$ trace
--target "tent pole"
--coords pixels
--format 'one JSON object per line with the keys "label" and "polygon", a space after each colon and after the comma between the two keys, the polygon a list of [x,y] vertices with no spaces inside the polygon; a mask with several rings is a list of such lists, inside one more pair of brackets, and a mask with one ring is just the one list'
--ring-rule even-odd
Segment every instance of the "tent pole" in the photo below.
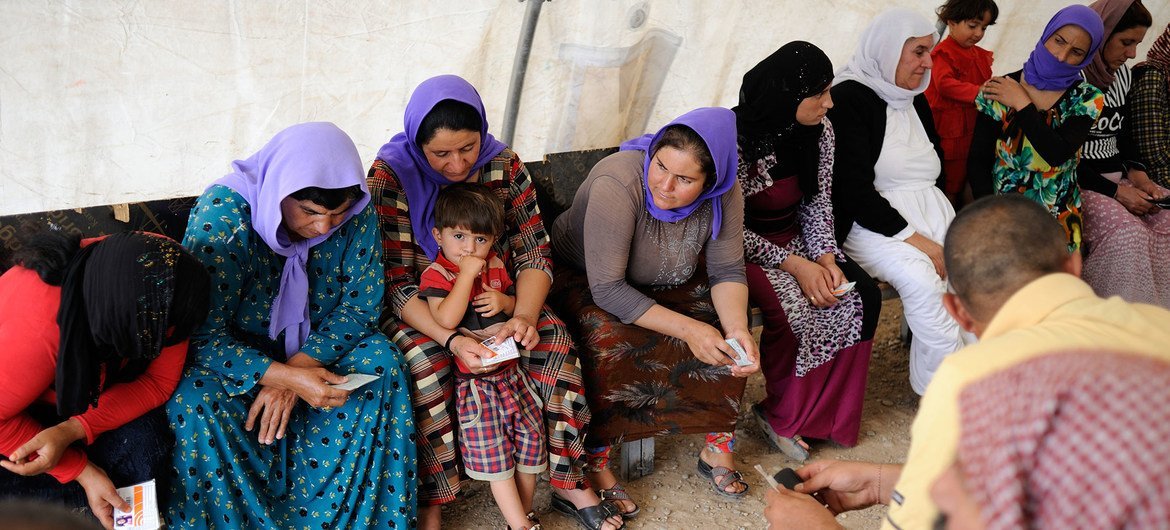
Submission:
{"label": "tent pole", "polygon": [[516,52],[510,82],[501,137],[503,142],[508,145],[512,145],[519,109],[519,105],[536,26],[543,3],[550,0],[527,0],[528,2]]}

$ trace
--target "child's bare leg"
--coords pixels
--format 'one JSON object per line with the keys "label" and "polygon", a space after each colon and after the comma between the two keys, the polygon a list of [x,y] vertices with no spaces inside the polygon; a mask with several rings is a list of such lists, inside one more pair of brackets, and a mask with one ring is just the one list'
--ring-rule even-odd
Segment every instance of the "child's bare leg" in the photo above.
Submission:
{"label": "child's bare leg", "polygon": [[[517,487],[517,481],[515,476],[511,478],[491,481],[490,485],[492,493],[497,505],[504,516],[510,528],[517,530],[527,528],[530,524],[527,518],[528,511],[521,499],[521,494]],[[529,506],[531,503],[531,496],[529,496]]]}
{"label": "child's bare leg", "polygon": [[532,512],[534,493],[538,477],[537,474],[525,473],[517,471],[514,476],[514,478],[523,510],[525,514]]}

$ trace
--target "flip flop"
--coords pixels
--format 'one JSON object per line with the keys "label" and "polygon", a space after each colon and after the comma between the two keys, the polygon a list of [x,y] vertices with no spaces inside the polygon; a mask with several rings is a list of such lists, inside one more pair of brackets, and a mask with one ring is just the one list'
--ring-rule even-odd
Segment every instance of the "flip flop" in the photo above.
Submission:
{"label": "flip flop", "polygon": [[600,530],[610,516],[621,516],[621,511],[611,503],[603,501],[598,505],[577,509],[573,503],[565,499],[554,492],[551,497],[551,505],[553,509],[560,513],[573,518],[583,527],[589,530]]}
{"label": "flip flop", "polygon": [[795,436],[791,438],[778,435],[767,420],[762,409],[759,404],[754,404],[751,408],[754,416],[760,428],[770,441],[772,446],[780,451],[790,458],[799,462],[805,462],[810,456],[808,446],[799,435]]}
{"label": "flip flop", "polygon": [[[744,497],[747,493],[750,487],[739,472],[735,471],[723,466],[710,466],[699,457],[697,467],[698,473],[710,481],[715,492],[723,496],[736,499]],[[744,486],[743,490],[735,493],[726,491],[727,487],[738,482]]]}
{"label": "flip flop", "polygon": [[[634,519],[640,512],[640,507],[634,502],[620,483],[615,483],[612,487],[597,490],[598,495],[602,501],[621,501],[628,502],[634,505],[633,510],[626,512],[619,512],[626,519]],[[616,503],[614,506],[620,510]]]}

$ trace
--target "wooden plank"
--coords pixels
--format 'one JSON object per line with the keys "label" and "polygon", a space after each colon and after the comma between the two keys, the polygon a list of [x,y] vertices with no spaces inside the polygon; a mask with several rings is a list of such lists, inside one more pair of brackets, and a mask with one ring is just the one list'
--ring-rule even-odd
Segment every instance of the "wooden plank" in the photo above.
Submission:
{"label": "wooden plank", "polygon": [[654,437],[622,443],[618,465],[618,473],[620,480],[628,482],[652,474],[654,469]]}

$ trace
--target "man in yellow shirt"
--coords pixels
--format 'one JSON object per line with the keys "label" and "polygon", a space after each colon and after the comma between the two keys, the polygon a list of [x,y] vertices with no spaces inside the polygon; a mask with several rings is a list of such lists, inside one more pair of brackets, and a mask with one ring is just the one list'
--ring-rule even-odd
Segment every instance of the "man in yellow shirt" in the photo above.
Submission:
{"label": "man in yellow shirt", "polygon": [[[883,529],[931,529],[938,512],[928,493],[933,483],[954,461],[959,433],[958,396],[967,385],[996,372],[1047,354],[1085,349],[1103,349],[1170,360],[1170,311],[1151,305],[1127,303],[1119,298],[1101,299],[1079,278],[1081,263],[1079,254],[1067,254],[1065,232],[1041,206],[1019,196],[996,196],[977,201],[960,212],[949,228],[944,247],[945,263],[953,293],[944,294],[944,303],[961,327],[979,336],[981,341],[945,358],[923,396],[911,432],[911,443],[905,465],[828,461],[813,462],[797,471],[805,482],[794,492],[770,493],[767,514],[774,528],[839,528],[833,514],[881,503],[890,505]],[[826,510],[805,493],[815,493],[830,510]]]}

